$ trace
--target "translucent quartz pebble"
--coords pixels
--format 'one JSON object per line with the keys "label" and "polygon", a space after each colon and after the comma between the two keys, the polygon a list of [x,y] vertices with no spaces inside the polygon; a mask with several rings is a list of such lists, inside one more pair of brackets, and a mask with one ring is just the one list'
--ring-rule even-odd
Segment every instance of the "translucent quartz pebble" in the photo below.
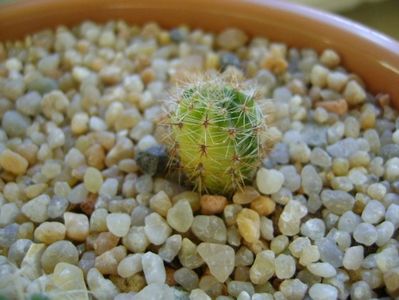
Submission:
{"label": "translucent quartz pebble", "polygon": [[255,284],[263,284],[267,283],[270,278],[274,275],[275,267],[275,255],[273,251],[267,250],[258,253],[253,264],[250,269],[250,277],[251,281]]}
{"label": "translucent quartz pebble", "polygon": [[55,268],[54,272],[51,276],[52,281],[57,290],[62,293],[58,294],[57,299],[65,300],[70,299],[70,295],[73,295],[73,298],[77,300],[87,300],[89,299],[87,290],[82,270],[78,267],[67,263],[58,263]]}
{"label": "translucent quartz pebble", "polygon": [[163,261],[161,257],[151,252],[148,252],[142,255],[142,266],[145,277],[148,284],[155,283],[164,283],[166,279],[165,267],[164,266]]}
{"label": "translucent quartz pebble", "polygon": [[214,243],[220,243],[225,244],[227,237],[227,232],[226,228],[222,219],[216,216],[210,216],[200,215],[195,217],[191,227],[191,229],[196,236],[201,240],[205,242]]}
{"label": "translucent quartz pebble", "polygon": [[175,298],[174,293],[172,288],[165,284],[156,283],[152,283],[147,285],[147,286],[134,296],[133,300],[150,300],[148,299],[155,300],[175,300]]}
{"label": "translucent quartz pebble", "polygon": [[97,299],[111,300],[115,298],[118,293],[119,292],[117,288],[112,282],[111,280],[107,279],[105,279],[101,273],[95,268],[93,268],[88,271],[87,278],[87,282],[89,289],[94,295]]}
{"label": "translucent quartz pebble", "polygon": [[198,247],[198,252],[208,266],[212,275],[221,282],[225,282],[234,269],[235,259],[234,249],[229,246],[225,245],[216,244],[210,243],[201,243]]}

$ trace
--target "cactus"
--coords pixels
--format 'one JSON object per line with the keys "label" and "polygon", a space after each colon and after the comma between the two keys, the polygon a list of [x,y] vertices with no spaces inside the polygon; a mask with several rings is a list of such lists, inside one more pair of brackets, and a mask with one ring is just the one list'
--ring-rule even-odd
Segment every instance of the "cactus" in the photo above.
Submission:
{"label": "cactus", "polygon": [[263,140],[266,124],[263,114],[252,95],[247,94],[239,88],[238,84],[218,78],[197,80],[196,82],[187,84],[175,98],[175,105],[169,116],[169,123],[171,127],[172,141],[170,147],[170,155],[173,161],[177,160],[179,165],[189,180],[193,182],[197,190],[216,193],[229,193],[242,187],[246,180],[251,179],[265,151],[265,144]]}

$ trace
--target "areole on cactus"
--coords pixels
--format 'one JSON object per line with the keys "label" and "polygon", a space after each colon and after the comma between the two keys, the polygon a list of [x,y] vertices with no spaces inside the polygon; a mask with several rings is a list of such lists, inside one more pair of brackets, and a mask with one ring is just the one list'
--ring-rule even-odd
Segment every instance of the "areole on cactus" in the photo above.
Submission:
{"label": "areole on cactus", "polygon": [[194,185],[196,189],[202,192],[223,193],[228,193],[241,188],[247,180],[251,179],[261,161],[262,156],[266,153],[265,133],[266,127],[266,118],[254,98],[253,94],[243,90],[236,81],[228,81],[219,77],[196,80],[183,86],[180,92],[175,95],[175,104],[169,114],[169,124],[171,128],[172,138],[170,142],[169,149],[171,160],[176,161],[185,174]]}

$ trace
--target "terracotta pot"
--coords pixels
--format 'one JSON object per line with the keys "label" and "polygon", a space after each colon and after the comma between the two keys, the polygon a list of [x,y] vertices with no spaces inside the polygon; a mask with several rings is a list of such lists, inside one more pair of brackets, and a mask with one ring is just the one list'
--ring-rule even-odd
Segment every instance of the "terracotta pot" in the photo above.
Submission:
{"label": "terracotta pot", "polygon": [[343,65],[350,70],[360,75],[365,81],[369,90],[376,93],[381,92],[389,93],[394,100],[395,105],[399,108],[399,43],[382,34],[343,18],[330,14],[278,0],[121,0],[20,0],[1,5],[0,10],[0,40],[15,39],[20,38],[24,35],[48,27],[53,27],[60,24],[69,25],[74,25],[86,19],[102,22],[112,19],[122,18],[132,23],[143,23],[149,21],[156,21],[164,26],[171,27],[184,23],[194,27],[200,27],[207,30],[218,31],[228,26],[236,26],[253,35],[265,36],[273,40],[281,41],[293,46],[314,48],[318,50],[328,47],[333,48],[339,52],[343,59]]}

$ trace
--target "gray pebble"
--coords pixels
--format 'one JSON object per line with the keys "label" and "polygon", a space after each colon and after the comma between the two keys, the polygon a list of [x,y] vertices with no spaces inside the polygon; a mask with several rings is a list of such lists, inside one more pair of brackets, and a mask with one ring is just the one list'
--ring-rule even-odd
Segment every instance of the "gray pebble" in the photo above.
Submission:
{"label": "gray pebble", "polygon": [[323,238],[316,241],[316,245],[317,245],[320,253],[320,257],[322,261],[330,263],[332,265],[337,268],[342,266],[343,258],[344,254],[343,253],[339,248],[334,241],[328,238]]}
{"label": "gray pebble", "polygon": [[399,205],[395,204],[391,204],[387,209],[386,211],[385,218],[386,221],[390,221],[395,227],[396,230],[399,226]]}
{"label": "gray pebble", "polygon": [[25,115],[32,116],[33,116],[37,115],[40,111],[41,107],[40,103],[42,98],[38,92],[34,91],[32,91],[18,98],[16,102],[16,107],[19,111]]}
{"label": "gray pebble", "polygon": [[172,28],[174,29],[170,30],[169,35],[172,41],[176,43],[179,43],[185,40],[187,35],[181,28]]}
{"label": "gray pebble", "polygon": [[233,66],[239,69],[241,65],[241,63],[238,57],[234,54],[230,52],[225,52],[221,54],[220,59],[221,70],[223,71],[227,69],[228,66]]}
{"label": "gray pebble", "polygon": [[46,273],[52,273],[55,267],[59,262],[63,262],[75,265],[78,265],[79,259],[79,254],[77,249],[73,243],[69,241],[65,240],[60,240],[62,241],[57,241],[47,247],[43,253],[40,259],[41,261],[41,265],[43,269]]}
{"label": "gray pebble", "polygon": [[292,192],[293,192],[299,189],[301,185],[301,177],[297,172],[296,168],[291,165],[287,165],[289,166],[282,166],[280,170],[281,173],[283,173],[285,180],[283,186],[287,188]]}
{"label": "gray pebble", "polygon": [[327,229],[331,229],[336,226],[337,221],[338,223],[339,217],[339,216],[335,214],[331,213],[327,213],[327,214],[324,218],[324,219],[326,226]]}
{"label": "gray pebble", "polygon": [[381,145],[380,140],[378,133],[375,129],[369,129],[365,131],[363,135],[364,137],[368,142],[369,143],[371,152],[375,153],[373,154],[378,154],[380,150]]}
{"label": "gray pebble", "polygon": [[355,229],[353,233],[353,237],[355,241],[359,243],[364,245],[369,246],[373,244],[377,241],[378,235],[378,233],[375,227],[371,224],[365,223],[360,223]]}
{"label": "gray pebble", "polygon": [[3,128],[6,132],[9,137],[21,137],[25,135],[26,133],[27,128],[31,125],[31,120],[17,111],[13,110],[11,110],[6,112],[3,116],[2,125]]}
{"label": "gray pebble", "polygon": [[357,225],[361,223],[361,218],[356,214],[351,211],[346,211],[340,218],[338,224],[338,229],[344,231],[349,232],[347,233],[352,233],[357,226]]}
{"label": "gray pebble", "polygon": [[310,146],[323,146],[327,144],[327,128],[319,126],[320,125],[306,125],[302,131],[302,133],[301,131],[303,141],[304,141]]}
{"label": "gray pebble", "polygon": [[303,235],[308,237],[313,240],[317,240],[323,238],[325,234],[325,225],[322,219],[314,218],[308,220],[304,223],[302,224],[301,228],[301,232]]}
{"label": "gray pebble", "polygon": [[307,204],[306,205],[308,209],[309,212],[313,214],[314,213],[315,213],[319,210],[322,205],[322,203],[319,195],[317,194],[310,194],[308,198]]}
{"label": "gray pebble", "polygon": [[322,190],[323,184],[322,180],[316,170],[312,165],[307,165],[302,169],[301,176],[302,186],[304,193],[308,195],[313,194],[318,194]]}
{"label": "gray pebble", "polygon": [[22,78],[8,79],[3,79],[3,77],[0,81],[0,94],[1,94],[5,97],[11,100],[15,100],[23,94],[25,89],[25,85],[23,80]]}
{"label": "gray pebble", "polygon": [[269,89],[273,88],[276,84],[276,79],[273,73],[268,70],[264,69],[260,69],[262,70],[259,70],[256,76],[257,82],[259,85],[268,87]]}
{"label": "gray pebble", "polygon": [[382,133],[385,131],[392,132],[395,128],[395,124],[388,120],[381,118],[377,118],[376,122],[376,126],[375,128],[382,136],[381,132]]}
{"label": "gray pebble", "polygon": [[153,181],[151,176],[147,174],[145,174],[137,178],[135,185],[136,189],[139,194],[144,193],[149,193],[152,191],[153,187]]}
{"label": "gray pebble", "polygon": [[358,141],[352,138],[348,138],[341,140],[331,145],[327,146],[326,150],[331,156],[335,157],[339,157],[348,158],[357,151],[361,149],[360,148]]}
{"label": "gray pebble", "polygon": [[385,212],[385,208],[383,204],[379,201],[375,200],[370,200],[367,204],[363,211],[361,216],[364,221],[368,223],[375,224],[379,223],[384,218]]}
{"label": "gray pebble", "polygon": [[321,148],[317,147],[313,149],[311,153],[310,160],[313,165],[318,166],[323,168],[327,168],[331,167],[332,163],[332,160],[328,153]]}
{"label": "gray pebble", "polygon": [[28,83],[27,87],[29,91],[35,91],[43,95],[57,89],[58,88],[58,84],[56,80],[47,77],[39,76],[37,78]]}
{"label": "gray pebble", "polygon": [[277,143],[273,148],[269,155],[269,159],[273,161],[274,163],[279,164],[287,164],[289,161],[289,152],[288,145],[284,143]]}
{"label": "gray pebble", "polygon": [[385,159],[386,160],[387,160],[394,157],[399,157],[399,145],[395,144],[385,144],[387,145],[383,145],[380,150],[380,154],[379,155]]}
{"label": "gray pebble", "polygon": [[332,212],[336,214],[341,215],[347,211],[351,210],[353,207],[355,200],[352,195],[348,193],[343,191],[336,190],[324,189],[321,194],[321,198],[323,205],[327,208]]}
{"label": "gray pebble", "polygon": [[303,138],[300,132],[296,130],[289,130],[284,133],[283,141],[287,144],[287,145],[297,143],[301,143],[303,142]]}
{"label": "gray pebble", "polygon": [[284,87],[277,87],[273,92],[273,99],[277,102],[289,102],[292,97],[292,93],[291,92],[288,88]]}
{"label": "gray pebble", "polygon": [[166,153],[165,146],[158,145],[149,148],[144,151],[137,152],[136,159],[137,164],[143,173],[151,175],[160,174],[164,172],[166,168],[168,160],[168,157]]}
{"label": "gray pebble", "polygon": [[10,247],[8,251],[8,259],[12,262],[19,266],[29,249],[32,243],[32,241],[27,239],[20,239],[16,241],[10,246]]}
{"label": "gray pebble", "polygon": [[48,217],[52,219],[55,219],[62,216],[66,210],[69,204],[65,197],[55,196],[50,200],[47,210],[48,208]]}
{"label": "gray pebble", "polygon": [[355,300],[371,299],[373,295],[373,294],[368,284],[364,281],[359,281],[352,284],[350,295],[350,299]]}
{"label": "gray pebble", "polygon": [[3,228],[0,229],[0,247],[4,247],[7,248],[9,247],[17,240],[18,234],[19,225],[15,223],[8,225]]}
{"label": "gray pebble", "polygon": [[283,187],[277,192],[272,194],[272,197],[271,197],[273,201],[279,204],[285,205],[286,204],[291,200],[293,199],[293,197],[292,192],[287,188]]}

